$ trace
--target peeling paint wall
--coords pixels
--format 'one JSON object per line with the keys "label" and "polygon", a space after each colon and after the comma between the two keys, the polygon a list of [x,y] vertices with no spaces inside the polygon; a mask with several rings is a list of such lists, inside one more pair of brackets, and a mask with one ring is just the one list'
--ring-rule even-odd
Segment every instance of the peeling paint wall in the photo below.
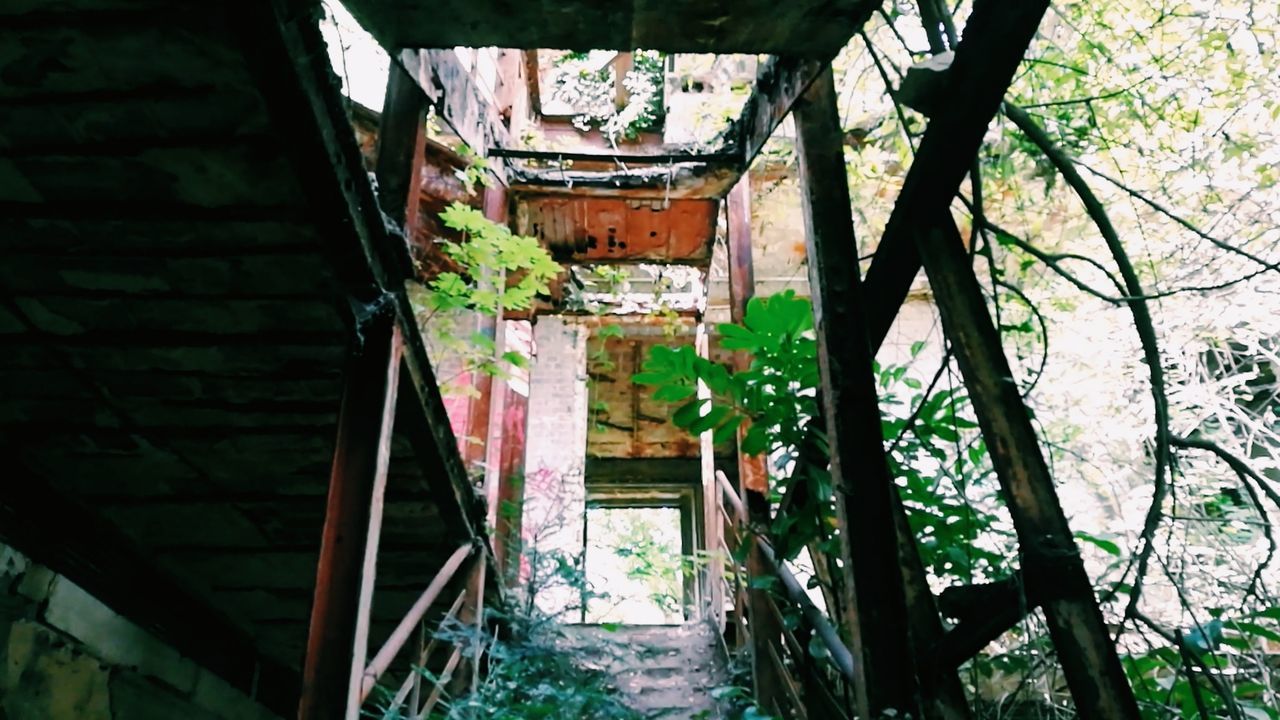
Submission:
{"label": "peeling paint wall", "polygon": [[0,543],[0,718],[7,720],[168,720],[179,718],[194,720],[266,720],[277,717],[141,628],[117,614],[70,581]]}

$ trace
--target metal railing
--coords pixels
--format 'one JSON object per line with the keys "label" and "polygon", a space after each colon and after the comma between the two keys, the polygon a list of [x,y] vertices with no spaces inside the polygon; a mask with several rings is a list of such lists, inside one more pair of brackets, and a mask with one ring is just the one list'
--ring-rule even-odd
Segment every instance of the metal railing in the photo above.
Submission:
{"label": "metal railing", "polygon": [[[810,598],[803,584],[777,556],[767,538],[749,524],[746,506],[723,471],[714,471],[720,491],[715,499],[724,530],[720,535],[720,549],[728,568],[721,576],[727,597],[732,597],[736,652],[753,652],[752,673],[770,673],[772,682],[756,682],[756,688],[779,688],[776,692],[766,690],[767,697],[755,697],[761,708],[783,718],[802,720],[809,718],[850,718],[856,659],[840,638],[838,631]],[[751,576],[741,559],[744,542],[752,542],[762,562],[766,580]],[[766,623],[751,621],[766,612],[776,621],[768,626],[780,628],[778,635],[761,644],[752,636],[753,629]],[[715,608],[722,629],[728,622],[724,608]],[[748,589],[773,586],[770,592],[750,594]]]}
{"label": "metal railing", "polygon": [[[446,561],[364,670],[361,682],[360,702],[365,703],[416,633],[418,642],[405,678],[386,704],[378,710],[385,717],[395,717],[411,720],[429,717],[432,711],[451,689],[458,690],[453,675],[462,661],[470,639],[449,641],[446,629],[460,622],[475,621],[477,628],[474,640],[476,647],[472,652],[477,662],[482,650],[479,646],[482,636],[485,554],[479,540],[460,546]],[[429,611],[465,565],[470,565],[472,576],[442,617],[434,623],[435,630],[428,632],[425,620]],[[439,673],[430,673],[426,671],[437,649],[452,644],[452,649]],[[465,608],[469,610],[469,618],[460,617]]]}

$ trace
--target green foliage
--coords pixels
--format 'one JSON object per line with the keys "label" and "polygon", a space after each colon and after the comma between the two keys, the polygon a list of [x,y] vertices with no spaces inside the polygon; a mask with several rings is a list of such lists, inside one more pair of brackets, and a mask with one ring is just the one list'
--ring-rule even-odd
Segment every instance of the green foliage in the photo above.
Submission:
{"label": "green foliage", "polygon": [[641,132],[658,129],[665,113],[663,105],[663,55],[655,51],[640,50],[633,52],[633,65],[621,81],[631,97],[621,110],[615,107],[615,73],[612,63],[597,68],[590,65],[591,55],[587,53],[569,53],[558,59],[552,96],[571,105],[577,112],[573,123],[582,130],[597,128],[612,140],[620,138],[633,139]]}
{"label": "green foliage", "polygon": [[[494,317],[508,310],[529,310],[537,296],[549,292],[549,284],[562,270],[535,238],[516,235],[505,226],[485,218],[482,212],[461,202],[453,202],[439,214],[444,226],[462,233],[461,241],[456,243],[442,242],[440,248],[453,264],[453,269],[440,273],[424,287],[411,293],[419,325],[426,335],[435,360],[442,366],[456,366],[456,374],[438,379],[446,393],[465,394],[475,392],[469,384],[456,385],[450,380],[475,372],[501,377],[505,366],[524,367],[527,361],[520,353],[508,351],[498,355],[495,340],[487,334],[473,331],[471,320],[475,315]],[[488,178],[482,165],[472,164],[466,171],[480,179]]]}
{"label": "green foliage", "polygon": [[[457,266],[459,270],[442,273],[430,283],[431,291],[430,304],[433,311],[466,309],[494,316],[502,310],[528,310],[536,296],[548,292],[548,284],[562,269],[539,244],[536,238],[515,235],[505,226],[487,219],[480,210],[455,201],[439,214],[446,227],[460,231],[464,237],[460,243],[443,243],[442,250]],[[504,276],[518,278],[513,282],[497,282]]]}
{"label": "green foliage", "polygon": [[[679,405],[672,415],[673,423],[695,435],[711,431],[716,442],[729,441],[743,425],[742,452],[768,455],[775,493],[783,498],[771,529],[777,548],[791,559],[812,542],[830,551],[835,525],[834,490],[828,468],[829,450],[817,420],[820,378],[812,313],[810,302],[789,292],[749,301],[742,325],[719,325],[721,348],[744,352],[751,358],[748,368],[736,372],[697,355],[692,347],[654,347],[634,381],[651,387],[654,399]],[[901,366],[876,369],[884,411],[883,425],[892,473],[899,479],[902,495],[927,568],[936,576],[967,580],[992,576],[1005,560],[1000,544],[976,545],[978,536],[997,530],[995,490],[982,441],[964,441],[963,434],[977,427],[965,414],[967,399],[961,391],[945,390],[926,393],[922,383]],[[699,381],[710,391],[710,399],[697,398]]]}

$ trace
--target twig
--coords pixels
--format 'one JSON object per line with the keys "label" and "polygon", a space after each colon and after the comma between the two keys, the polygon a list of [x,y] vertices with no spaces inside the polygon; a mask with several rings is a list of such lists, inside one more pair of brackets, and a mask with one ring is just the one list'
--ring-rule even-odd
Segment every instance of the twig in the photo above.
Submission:
{"label": "twig", "polygon": [[1145,195],[1129,187],[1119,180],[1086,165],[1079,166],[1094,175],[1110,183],[1125,193],[1147,205],[1153,209],[1199,237],[1228,252],[1242,256],[1270,271],[1280,272],[1280,264],[1270,262],[1262,258],[1215,237],[1202,230],[1198,227]]}
{"label": "twig", "polygon": [[[1214,442],[1201,438],[1191,438],[1179,436],[1171,436],[1171,444],[1176,447],[1209,451],[1225,462],[1238,476],[1260,515],[1264,533],[1269,545],[1268,553],[1262,562],[1256,568],[1245,595],[1252,595],[1261,582],[1263,573],[1273,560],[1277,552],[1277,543],[1269,514],[1265,510],[1257,491],[1261,490],[1280,510],[1280,493],[1262,476],[1241,459]],[[1249,483],[1256,483],[1257,489]]]}
{"label": "twig", "polygon": [[1156,452],[1152,502],[1148,510],[1141,535],[1142,545],[1137,558],[1136,572],[1125,614],[1127,618],[1137,611],[1144,579],[1154,547],[1154,535],[1161,521],[1163,503],[1168,491],[1166,475],[1170,458],[1168,403],[1165,393],[1162,361],[1153,322],[1145,300],[1140,299],[1145,293],[1135,270],[1105,208],[1076,169],[1074,161],[1055,145],[1044,130],[1024,111],[1007,101],[1004,106],[1005,115],[1037,146],[1077,194],[1108,247],[1117,266],[1127,294],[1134,299],[1127,301],[1150,373],[1156,428]]}

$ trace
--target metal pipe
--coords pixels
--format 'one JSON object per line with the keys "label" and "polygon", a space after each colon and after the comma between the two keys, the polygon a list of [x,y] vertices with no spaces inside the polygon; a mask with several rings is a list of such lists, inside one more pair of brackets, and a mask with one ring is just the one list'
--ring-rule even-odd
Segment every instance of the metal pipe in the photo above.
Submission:
{"label": "metal pipe", "polygon": [[741,499],[723,471],[717,470],[716,475],[718,481],[724,493],[729,500],[735,511],[739,522],[745,524],[747,515],[745,507]]}
{"label": "metal pipe", "polygon": [[636,164],[665,164],[689,162],[714,163],[731,163],[736,165],[741,162],[741,155],[734,153],[712,153],[708,154],[686,153],[644,154],[594,153],[528,150],[511,148],[491,147],[486,154],[490,157],[514,159],[562,161],[631,163]]}
{"label": "metal pipe", "polygon": [[855,674],[854,659],[852,654],[840,639],[838,633],[829,621],[815,605],[798,580],[791,571],[778,561],[772,548],[764,538],[758,538],[757,543],[762,555],[774,573],[781,581],[789,599],[801,608],[802,613],[827,648],[836,667],[848,681],[854,682]]}
{"label": "metal pipe", "polygon": [[410,638],[414,629],[422,619],[460,567],[474,551],[476,546],[471,542],[457,549],[450,557],[406,615],[402,620],[364,671],[361,693],[361,702],[368,698],[377,682],[385,673],[396,656]]}

